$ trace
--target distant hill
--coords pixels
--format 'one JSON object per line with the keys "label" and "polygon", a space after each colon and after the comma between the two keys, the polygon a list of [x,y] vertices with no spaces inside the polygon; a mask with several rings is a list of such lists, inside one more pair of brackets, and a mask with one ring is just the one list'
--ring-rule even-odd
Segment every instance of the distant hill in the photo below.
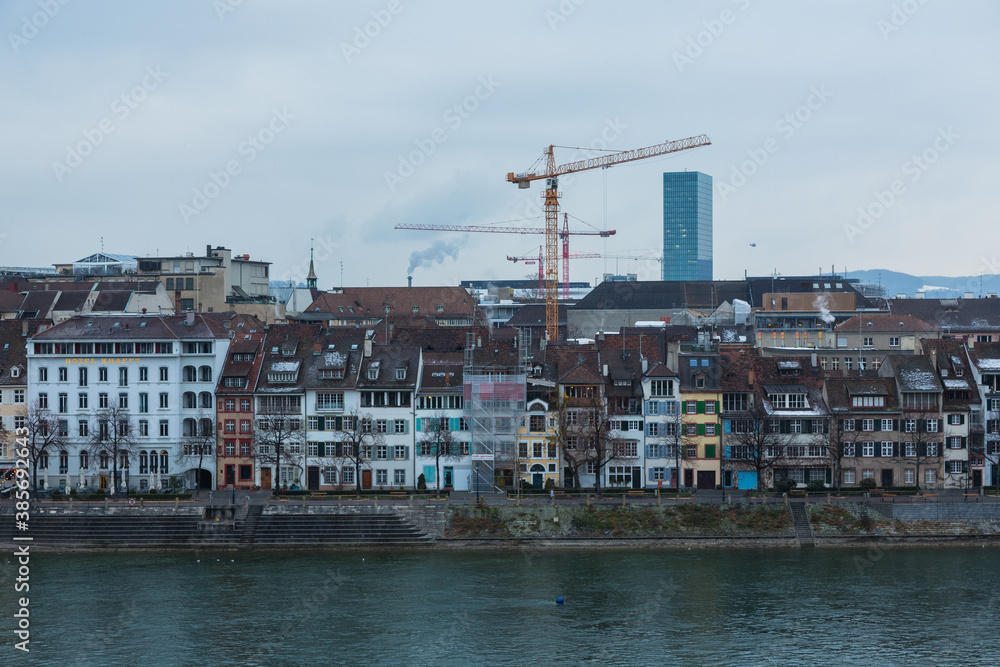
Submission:
{"label": "distant hill", "polygon": [[859,271],[850,271],[846,277],[859,279],[863,283],[881,284],[886,290],[886,296],[894,297],[898,294],[906,294],[911,296],[918,292],[924,292],[927,298],[950,298],[961,297],[968,292],[977,296],[1000,292],[1000,275],[994,274],[952,277],[944,276],[915,276],[910,274],[881,269]]}

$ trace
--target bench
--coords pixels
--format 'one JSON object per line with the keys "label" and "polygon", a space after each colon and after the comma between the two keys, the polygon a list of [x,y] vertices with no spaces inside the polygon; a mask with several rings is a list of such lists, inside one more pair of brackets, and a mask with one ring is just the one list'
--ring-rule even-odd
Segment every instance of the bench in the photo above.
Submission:
{"label": "bench", "polygon": [[629,496],[643,496],[647,493],[643,490],[630,490],[627,492]]}
{"label": "bench", "polygon": [[894,502],[894,500],[897,495],[898,494],[890,493],[884,493],[880,496],[883,500],[887,499],[891,502]]}
{"label": "bench", "polygon": [[967,502],[969,498],[973,498],[978,502],[980,495],[977,493],[965,493],[964,492],[963,497]]}
{"label": "bench", "polygon": [[408,492],[404,491],[390,491],[390,495],[393,496],[405,496],[409,495]]}
{"label": "bench", "polygon": [[925,494],[922,496],[925,502],[928,502],[932,500],[937,501],[939,497],[939,494]]}
{"label": "bench", "polygon": [[330,497],[324,493],[312,493],[305,495],[306,499],[311,500],[327,499]]}

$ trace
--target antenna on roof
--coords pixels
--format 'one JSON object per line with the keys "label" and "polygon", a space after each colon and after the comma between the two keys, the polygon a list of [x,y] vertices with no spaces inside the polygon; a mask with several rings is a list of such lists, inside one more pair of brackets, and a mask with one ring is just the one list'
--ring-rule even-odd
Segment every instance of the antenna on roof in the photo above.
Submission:
{"label": "antenna on roof", "polygon": [[101,253],[103,254],[104,252],[104,240],[102,235],[100,238]]}

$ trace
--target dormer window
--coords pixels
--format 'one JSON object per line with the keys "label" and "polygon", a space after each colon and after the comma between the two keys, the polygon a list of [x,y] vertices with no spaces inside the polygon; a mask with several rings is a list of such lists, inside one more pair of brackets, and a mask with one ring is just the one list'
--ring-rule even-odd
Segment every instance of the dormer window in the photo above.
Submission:
{"label": "dormer window", "polygon": [[885,408],[885,396],[852,396],[852,407],[868,407]]}
{"label": "dormer window", "polygon": [[416,305],[412,307],[412,312],[416,313],[419,312],[419,306],[416,306]]}
{"label": "dormer window", "polygon": [[780,393],[776,394],[771,394],[769,397],[775,409],[806,409],[808,405],[805,394],[793,393]]}
{"label": "dormer window", "polygon": [[319,379],[343,379],[344,375],[344,371],[341,369],[321,369],[319,372]]}
{"label": "dormer window", "polygon": [[367,378],[370,380],[377,380],[378,376],[378,368],[369,368],[367,374]]}
{"label": "dormer window", "polygon": [[406,368],[395,368],[395,378],[398,382],[406,379]]}
{"label": "dormer window", "polygon": [[15,378],[19,377],[20,372],[19,368],[15,366],[10,369],[10,377]]}

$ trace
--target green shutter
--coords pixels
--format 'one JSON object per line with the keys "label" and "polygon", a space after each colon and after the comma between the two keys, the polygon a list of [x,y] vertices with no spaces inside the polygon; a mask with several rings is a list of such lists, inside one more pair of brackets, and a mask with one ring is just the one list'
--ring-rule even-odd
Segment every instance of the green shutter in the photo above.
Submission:
{"label": "green shutter", "polygon": [[320,431],[324,431],[325,429],[325,417],[319,415],[318,420],[318,430]]}
{"label": "green shutter", "polygon": [[343,430],[343,418],[341,417],[335,417],[335,430],[339,430],[337,431]]}
{"label": "green shutter", "polygon": [[318,445],[318,456],[322,457],[326,456],[325,449],[325,442],[319,442]]}
{"label": "green shutter", "polygon": [[699,423],[698,425],[697,423],[696,431],[697,435],[702,436],[706,435],[705,434],[705,424],[703,424]]}
{"label": "green shutter", "polygon": [[449,418],[449,431],[459,431],[459,418]]}
{"label": "green shutter", "polygon": [[416,418],[415,432],[422,432],[421,423],[421,418]]}
{"label": "green shutter", "polygon": [[705,445],[705,457],[710,459],[715,458],[715,454],[716,446],[714,445]]}
{"label": "green shutter", "polygon": [[696,404],[696,410],[697,414],[704,414],[705,412],[705,401],[697,401]]}
{"label": "green shutter", "polygon": [[812,433],[812,420],[807,419],[802,421],[802,433]]}

